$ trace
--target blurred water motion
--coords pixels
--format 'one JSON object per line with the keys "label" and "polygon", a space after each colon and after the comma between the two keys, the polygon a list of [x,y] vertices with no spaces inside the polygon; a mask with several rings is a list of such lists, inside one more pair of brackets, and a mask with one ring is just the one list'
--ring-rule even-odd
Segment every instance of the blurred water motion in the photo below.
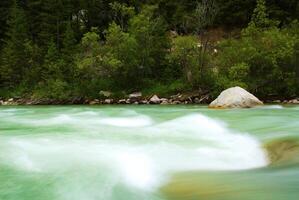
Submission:
{"label": "blurred water motion", "polygon": [[268,106],[247,110],[210,110],[202,106],[109,106],[99,107],[77,106],[47,106],[43,107],[0,107],[0,200],[125,200],[203,200],[207,199],[216,200],[281,200],[297,200],[299,195],[299,167],[298,163],[299,153],[298,137],[299,123],[299,107]]}

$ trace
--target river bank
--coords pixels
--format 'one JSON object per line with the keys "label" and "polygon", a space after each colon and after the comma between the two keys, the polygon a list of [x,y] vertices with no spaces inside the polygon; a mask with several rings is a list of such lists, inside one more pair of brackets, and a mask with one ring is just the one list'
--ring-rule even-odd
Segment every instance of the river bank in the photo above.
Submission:
{"label": "river bank", "polygon": [[[101,99],[95,98],[95,99],[80,97],[76,97],[68,99],[45,99],[23,98],[0,98],[0,106],[25,105],[119,105],[148,105],[152,104],[161,105],[174,105],[199,104],[205,105],[211,103],[213,99],[212,99],[210,95],[201,95],[203,96],[195,95],[178,94],[165,98],[161,98],[156,95],[145,97],[138,97],[116,98],[107,98]],[[295,99],[277,100],[268,99],[270,100],[264,100],[264,103],[275,104],[294,104],[299,105],[299,98],[293,98]]]}

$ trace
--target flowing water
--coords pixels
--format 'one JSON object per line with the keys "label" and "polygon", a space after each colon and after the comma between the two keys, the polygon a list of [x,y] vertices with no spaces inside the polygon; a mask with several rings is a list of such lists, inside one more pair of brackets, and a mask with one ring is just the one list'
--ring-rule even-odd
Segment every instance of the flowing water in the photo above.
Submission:
{"label": "flowing water", "polygon": [[[299,107],[266,106],[253,109],[237,110],[210,110],[203,106],[40,106],[33,107],[0,107],[0,200],[196,200],[242,200],[299,200],[299,166],[297,160],[299,153],[294,155],[299,139]],[[272,141],[282,141],[287,140],[297,144],[285,150],[292,150],[291,154],[286,152],[291,161],[285,159],[282,163],[274,165],[264,145]]]}

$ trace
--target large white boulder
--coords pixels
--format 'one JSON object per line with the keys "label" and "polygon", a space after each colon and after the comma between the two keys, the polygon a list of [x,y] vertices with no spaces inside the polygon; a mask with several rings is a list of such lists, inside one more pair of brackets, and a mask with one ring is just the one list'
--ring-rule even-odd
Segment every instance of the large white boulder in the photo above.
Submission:
{"label": "large white boulder", "polygon": [[256,97],[244,89],[240,87],[234,87],[226,90],[221,93],[216,100],[213,101],[209,106],[209,108],[249,108],[254,107],[259,105],[263,105],[263,102],[262,102]]}

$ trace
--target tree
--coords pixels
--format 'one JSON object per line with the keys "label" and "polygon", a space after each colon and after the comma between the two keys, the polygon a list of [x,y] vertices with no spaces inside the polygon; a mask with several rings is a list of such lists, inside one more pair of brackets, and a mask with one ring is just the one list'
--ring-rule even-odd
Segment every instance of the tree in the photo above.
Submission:
{"label": "tree", "polygon": [[257,5],[253,12],[253,14],[251,20],[249,24],[249,27],[264,28],[269,27],[270,25],[270,21],[268,17],[268,15],[266,9],[266,4],[265,0],[257,0]]}
{"label": "tree", "polygon": [[126,4],[115,2],[111,3],[110,4],[110,5],[112,9],[114,17],[114,22],[117,22],[120,26],[123,31],[126,29],[126,24],[129,18],[133,16],[134,14],[134,8],[132,7],[127,6]]}
{"label": "tree", "polygon": [[218,11],[217,8],[216,2],[213,0],[203,0],[199,2],[198,2],[195,13],[196,19],[196,26],[197,24],[196,32],[200,39],[200,48],[201,48],[199,60],[200,64],[200,69],[199,67],[200,73],[201,77],[204,73],[206,65],[206,55],[208,48],[210,40],[208,35],[206,33],[208,28],[213,25],[216,16]]}
{"label": "tree", "polygon": [[10,13],[9,18],[7,23],[8,27],[7,35],[4,41],[4,47],[1,54],[1,64],[0,77],[2,83],[4,87],[12,88],[16,86],[21,82],[24,77],[24,73],[28,67],[28,57],[26,56],[27,52],[26,50],[30,42],[28,35],[28,29],[25,15],[23,9],[19,7],[14,0]]}
{"label": "tree", "polygon": [[129,32],[131,36],[135,38],[137,44],[136,51],[137,62],[135,70],[140,73],[137,75],[144,78],[158,78],[163,72],[165,60],[166,55],[170,46],[170,41],[166,33],[166,27],[163,20],[159,17],[155,17],[154,12],[157,8],[153,6],[144,7],[142,11],[131,19],[129,24]]}
{"label": "tree", "polygon": [[184,75],[184,79],[189,83],[187,84],[193,85],[195,80],[194,79],[198,77],[199,77],[199,70],[200,64],[199,62],[200,48],[198,40],[196,36],[180,36],[178,37],[173,39],[172,50],[169,56],[170,61],[173,66],[180,65],[176,68],[181,72],[179,73]]}
{"label": "tree", "polygon": [[7,30],[7,22],[9,15],[9,8],[11,8],[12,1],[10,0],[1,0],[0,3],[0,34],[0,49],[2,46],[4,37]]}

